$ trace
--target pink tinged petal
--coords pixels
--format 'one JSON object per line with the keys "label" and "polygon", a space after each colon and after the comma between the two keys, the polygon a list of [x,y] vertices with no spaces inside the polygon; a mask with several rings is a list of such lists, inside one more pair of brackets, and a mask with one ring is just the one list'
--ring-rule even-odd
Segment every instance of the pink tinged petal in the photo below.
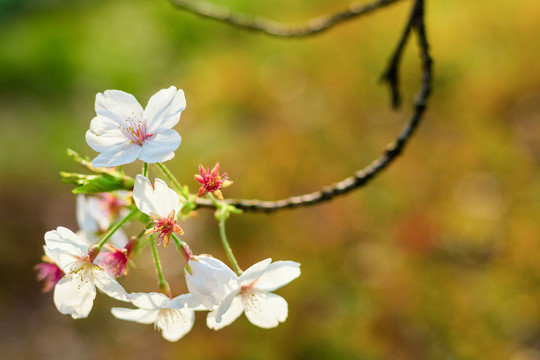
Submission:
{"label": "pink tinged petal", "polygon": [[216,322],[219,323],[222,321],[222,318],[232,305],[233,301],[238,294],[240,294],[240,289],[236,289],[228,294],[219,305],[216,312],[215,317]]}
{"label": "pink tinged petal", "polygon": [[209,328],[214,330],[218,330],[224,327],[229,325],[233,322],[243,313],[244,309],[241,300],[240,296],[234,296],[228,308],[221,316],[220,322],[217,322],[216,316],[217,316],[219,309],[208,313],[206,321]]}
{"label": "pink tinged petal", "polygon": [[177,90],[173,85],[170,88],[161,90],[152,96],[149,101],[144,112],[145,117],[147,120],[147,127],[149,132],[152,133],[156,132],[160,129],[170,129],[178,123],[181,113],[186,107],[186,102],[183,90]]}
{"label": "pink tinged petal", "polygon": [[103,270],[95,268],[92,271],[93,279],[95,286],[107,295],[115,299],[123,301],[130,301],[127,293],[123,287],[119,283]]}
{"label": "pink tinged petal", "polygon": [[138,115],[143,114],[144,110],[133,95],[117,90],[106,90],[103,94],[99,92],[96,96],[95,109],[97,115],[107,118],[116,122],[120,125],[124,125],[126,120],[134,114]]}
{"label": "pink tinged petal", "polygon": [[76,275],[68,274],[58,282],[54,291],[54,303],[61,314],[70,314],[75,319],[87,317],[91,310],[96,294],[95,286],[89,281],[87,277],[82,278]]}
{"label": "pink tinged petal", "polygon": [[139,156],[139,159],[147,163],[152,163],[163,162],[172,159],[174,156],[174,151],[181,145],[181,136],[175,130],[169,129],[165,129],[153,134],[150,138],[146,139],[142,145],[141,152]]}
{"label": "pink tinged petal", "polygon": [[288,315],[288,304],[281,296],[271,293],[259,291],[254,291],[252,294],[244,295],[242,299],[246,316],[251,323],[262,328],[272,328],[278,326],[280,323],[285,321]]}
{"label": "pink tinged petal", "polygon": [[112,315],[119,319],[123,320],[136,322],[144,324],[151,324],[155,322],[157,318],[159,311],[158,309],[149,310],[143,309],[131,309],[125,308],[113,307],[111,310]]}
{"label": "pink tinged petal", "polygon": [[238,280],[238,286],[251,286],[266,270],[269,266],[272,260],[268,258],[253,265],[244,272],[240,276]]}
{"label": "pink tinged petal", "polygon": [[160,179],[156,179],[153,187],[150,181],[145,177],[141,175],[137,175],[135,181],[133,195],[135,203],[138,209],[149,216],[157,215],[162,218],[168,217],[173,209],[174,211],[179,204],[179,198],[177,193],[171,189],[167,187],[166,183]]}
{"label": "pink tinged petal", "polygon": [[165,339],[172,342],[177,341],[190,331],[193,326],[195,320],[195,316],[193,310],[181,309],[160,309],[155,324],[156,328],[160,330],[163,337]]}
{"label": "pink tinged petal", "polygon": [[153,293],[131,293],[128,295],[131,302],[136,306],[143,309],[160,309],[170,302],[170,300],[165,294],[159,293],[151,292]]}
{"label": "pink tinged petal", "polygon": [[127,164],[132,162],[136,160],[141,150],[141,148],[138,144],[134,143],[128,142],[111,147],[107,150],[102,152],[91,162],[94,167],[112,167]]}
{"label": "pink tinged petal", "polygon": [[264,272],[259,278],[254,286],[255,288],[270,292],[275,290],[287,284],[300,276],[300,264],[292,261],[277,261],[268,266]]}

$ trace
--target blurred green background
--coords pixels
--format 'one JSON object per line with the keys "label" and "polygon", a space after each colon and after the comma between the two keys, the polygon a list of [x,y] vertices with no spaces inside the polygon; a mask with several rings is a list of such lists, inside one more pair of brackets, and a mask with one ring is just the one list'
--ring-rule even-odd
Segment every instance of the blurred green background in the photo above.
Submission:
{"label": "blurred green background", "polygon": [[[0,0],[0,234],[0,358],[5,359],[493,359],[540,360],[540,150],[540,3],[536,0],[475,2],[469,1],[427,1],[427,28],[435,64],[434,93],[424,122],[401,158],[367,187],[323,205],[266,215],[247,214],[229,219],[229,239],[243,268],[265,258],[302,262],[302,277],[276,292],[288,299],[290,318],[273,331],[255,328],[244,317],[218,332],[207,329],[201,312],[191,333],[177,343],[168,343],[150,326],[114,320],[108,309],[120,304],[99,294],[89,318],[75,321],[57,312],[50,294],[42,294],[32,269],[42,255],[43,233],[60,225],[76,229],[73,187],[60,183],[58,172],[79,170],[64,153],[67,147],[94,157],[83,137],[92,119],[95,93],[117,88],[134,94],[144,106],[152,93],[172,85],[185,90],[188,106],[176,128],[184,139],[174,159],[167,163],[181,181],[197,189],[193,176],[199,163],[211,166],[218,160],[236,184],[224,191],[225,196],[271,200],[312,191],[346,177],[369,163],[399,131],[409,115],[420,76],[415,40],[410,42],[401,68],[405,105],[399,113],[390,111],[387,90],[378,81],[404,25],[412,1],[403,2],[309,39],[287,40],[249,33],[179,11],[165,1]],[[235,10],[292,23],[343,8],[348,0],[214,0]],[[200,209],[198,218],[184,222],[185,239],[196,253],[208,253],[225,260],[212,212]],[[129,291],[154,291],[156,279],[148,252],[136,258],[137,267],[123,283]],[[173,246],[159,250],[175,295],[185,292],[182,274],[183,262]],[[140,170],[138,164],[126,169],[132,174]]]}

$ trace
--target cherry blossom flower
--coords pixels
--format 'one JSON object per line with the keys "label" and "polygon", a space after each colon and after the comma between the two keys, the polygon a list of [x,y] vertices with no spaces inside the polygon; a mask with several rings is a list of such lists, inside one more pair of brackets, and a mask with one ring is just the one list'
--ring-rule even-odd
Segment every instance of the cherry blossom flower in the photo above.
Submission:
{"label": "cherry blossom flower", "polygon": [[155,328],[161,331],[162,336],[167,340],[173,342],[178,340],[190,331],[193,326],[195,319],[194,311],[196,308],[192,304],[192,296],[189,294],[184,294],[172,299],[161,293],[130,293],[129,297],[132,303],[140,309],[134,309],[115,307],[111,309],[112,315],[119,319],[136,322],[144,324],[154,324]]}
{"label": "cherry blossom flower", "polygon": [[109,296],[119,300],[128,301],[127,294],[123,287],[100,267],[92,262],[87,244],[69,229],[60,226],[56,230],[48,231],[45,235],[46,254],[58,265],[65,275],[59,280],[54,289],[54,302],[59,311],[63,314],[70,314],[74,319],[87,317],[91,310],[96,293],[96,287]]}
{"label": "cherry blossom flower", "polygon": [[300,275],[300,264],[292,261],[278,261],[271,264],[271,259],[267,259],[253,265],[237,278],[235,289],[226,296],[217,309],[209,313],[207,317],[207,327],[217,330],[229,325],[244,312],[251,323],[262,328],[273,328],[285,321],[288,315],[288,305],[285,299],[271,292],[289,283]]}
{"label": "cherry blossom flower", "polygon": [[172,86],[167,89],[162,89],[151,97],[144,110],[133,95],[117,90],[107,90],[103,93],[98,93],[96,97],[95,108],[97,116],[91,121],[90,128],[86,134],[86,140],[90,147],[100,153],[92,162],[94,167],[111,167],[130,163],[138,159],[148,163],[162,162],[174,158],[174,152],[179,146],[181,142],[181,136],[172,128],[178,123],[181,112],[187,107],[183,91]]}
{"label": "cherry blossom flower", "polygon": [[214,167],[211,172],[207,169],[206,169],[201,165],[199,165],[199,174],[194,175],[195,180],[202,184],[198,192],[198,197],[202,196],[208,192],[212,192],[218,199],[223,200],[223,197],[220,189],[230,186],[233,182],[228,180],[228,176],[226,172],[219,175],[219,168],[220,166],[218,161]]}
{"label": "cherry blossom flower", "polygon": [[207,255],[199,255],[190,259],[186,265],[185,270],[186,283],[191,294],[208,310],[214,310],[221,302],[227,294],[235,289],[237,276],[228,266],[219,260]]}
{"label": "cherry blossom flower", "polygon": [[150,216],[154,225],[152,228],[147,231],[147,234],[158,234],[158,238],[167,246],[170,238],[171,233],[183,234],[183,230],[176,222],[176,213],[180,207],[180,201],[177,193],[168,187],[163,180],[156,178],[153,186],[146,176],[137,175],[135,181],[133,196],[137,208],[142,212]]}

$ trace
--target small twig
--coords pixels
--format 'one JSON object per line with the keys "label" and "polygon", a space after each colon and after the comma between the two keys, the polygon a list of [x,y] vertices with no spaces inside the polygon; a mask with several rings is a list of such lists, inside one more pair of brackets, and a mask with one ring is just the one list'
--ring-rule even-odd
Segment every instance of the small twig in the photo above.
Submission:
{"label": "small twig", "polygon": [[386,69],[381,77],[381,81],[385,82],[389,85],[391,96],[391,105],[393,109],[398,109],[401,104],[401,97],[399,89],[399,65],[401,61],[401,57],[405,48],[405,46],[418,16],[419,12],[423,12],[423,1],[417,1],[413,5],[411,12],[404,30],[395,50],[389,61]]}
{"label": "small twig", "polygon": [[[357,171],[354,175],[334,184],[313,193],[290,197],[285,199],[274,201],[268,201],[237,199],[228,200],[227,202],[244,211],[263,212],[272,212],[282,209],[313,205],[330,200],[337,196],[342,195],[365,185],[393,162],[401,153],[419,124],[426,107],[431,91],[432,69],[432,60],[429,54],[429,46],[426,35],[424,16],[424,0],[416,0],[408,22],[396,49],[391,59],[397,59],[390,61],[390,68],[397,72],[401,53],[409,33],[414,29],[418,37],[418,44],[420,48],[420,55],[422,66],[422,79],[419,91],[415,100],[413,112],[408,122],[394,142],[388,145],[386,149],[380,156],[364,169]],[[199,207],[216,208],[209,200],[198,198],[196,201]]]}
{"label": "small twig", "polygon": [[170,0],[173,5],[179,8],[204,17],[238,27],[257,32],[261,32],[273,36],[287,38],[296,38],[318,34],[335,26],[346,21],[368,14],[376,10],[394,3],[400,0],[379,0],[365,5],[357,4],[352,4],[346,9],[330,15],[326,15],[314,18],[310,20],[304,25],[292,26],[262,18],[254,18],[241,14],[232,13],[228,8],[218,6],[204,1],[182,0]]}

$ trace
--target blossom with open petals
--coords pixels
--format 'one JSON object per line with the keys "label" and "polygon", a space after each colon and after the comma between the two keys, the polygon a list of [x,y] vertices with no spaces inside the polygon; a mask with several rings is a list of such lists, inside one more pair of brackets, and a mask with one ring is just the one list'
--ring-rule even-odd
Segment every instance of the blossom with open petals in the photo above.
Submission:
{"label": "blossom with open petals", "polygon": [[91,163],[96,167],[111,167],[130,163],[138,159],[148,163],[162,162],[174,158],[174,152],[179,146],[181,142],[181,136],[172,128],[178,123],[181,112],[187,107],[183,91],[172,86],[167,89],[162,89],[151,97],[144,110],[133,95],[117,90],[107,90],[103,93],[98,93],[96,97],[95,108],[97,116],[91,121],[90,128],[86,134],[86,140],[90,147],[100,153]]}
{"label": "blossom with open petals", "polygon": [[218,199],[223,200],[223,197],[220,189],[231,185],[233,181],[228,180],[228,176],[226,172],[219,174],[219,170],[220,166],[218,161],[211,172],[207,167],[206,169],[201,165],[199,165],[199,174],[194,175],[195,180],[202,184],[198,192],[199,197],[209,192],[214,193]]}
{"label": "blossom with open petals", "polygon": [[137,208],[142,212],[150,216],[154,225],[152,228],[147,231],[147,234],[158,234],[158,238],[167,246],[170,238],[171,233],[175,233],[182,234],[183,232],[180,225],[176,224],[176,214],[180,207],[180,201],[177,193],[168,187],[163,180],[156,178],[153,186],[148,178],[141,175],[137,175],[135,181],[133,196]]}
{"label": "blossom with open petals", "polygon": [[219,260],[210,256],[204,255],[198,255],[189,260],[185,267],[185,274],[187,286],[190,292],[198,301],[203,306],[209,310],[214,310],[221,302],[229,292],[235,289],[237,276],[228,266]]}
{"label": "blossom with open petals", "polygon": [[134,309],[114,307],[110,311],[116,318],[145,324],[154,324],[155,328],[159,329],[163,337],[169,341],[177,341],[190,331],[195,321],[194,308],[191,304],[192,299],[190,294],[181,295],[172,299],[161,293],[130,293],[129,297],[132,303],[140,309]]}
{"label": "blossom with open petals", "polygon": [[226,296],[217,309],[209,313],[207,317],[207,327],[217,330],[229,325],[244,312],[251,323],[262,328],[273,328],[285,321],[288,315],[288,303],[280,296],[271,292],[289,283],[300,275],[300,264],[292,261],[278,261],[271,264],[271,259],[267,259],[253,265],[238,277],[236,283],[236,288]]}
{"label": "blossom with open petals", "polygon": [[118,300],[128,301],[127,294],[123,287],[100,267],[92,262],[87,244],[69,229],[60,226],[56,230],[48,231],[45,235],[46,254],[58,265],[65,275],[59,280],[54,289],[54,302],[59,311],[63,314],[70,314],[74,319],[87,317],[91,310],[96,293],[96,287],[106,294]]}

